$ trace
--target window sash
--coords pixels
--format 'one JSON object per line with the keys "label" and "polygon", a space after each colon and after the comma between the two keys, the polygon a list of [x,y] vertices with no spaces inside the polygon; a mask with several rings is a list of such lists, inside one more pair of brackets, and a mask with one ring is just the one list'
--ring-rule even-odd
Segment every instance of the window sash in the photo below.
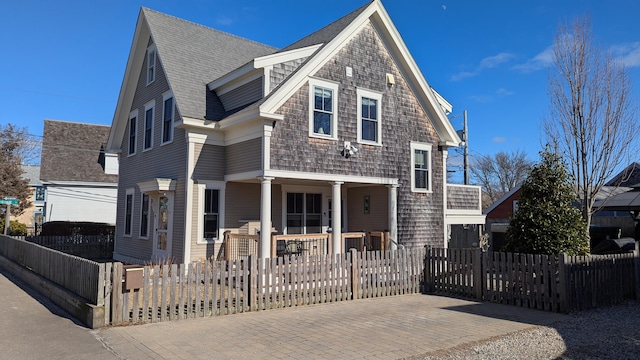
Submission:
{"label": "window sash", "polygon": [[322,232],[322,194],[312,193],[287,193],[287,211],[286,216],[287,234],[299,234],[318,233]]}
{"label": "window sash", "polygon": [[429,190],[429,151],[420,149],[414,149],[414,188],[419,189]]}
{"label": "window sash", "polygon": [[220,226],[219,221],[219,203],[220,195],[218,189],[205,189],[204,198],[203,230],[203,237],[207,239],[218,239]]}
{"label": "window sash", "polygon": [[144,144],[144,149],[148,149],[152,147],[152,140],[153,118],[153,108],[152,108],[145,110],[145,123]]}
{"label": "window sash", "polygon": [[164,101],[163,130],[163,142],[168,142],[172,140],[173,120],[173,98],[171,97]]}
{"label": "window sash", "polygon": [[147,84],[148,84],[152,83],[155,79],[155,73],[156,57],[156,53],[155,49],[151,49],[148,51],[147,66]]}
{"label": "window sash", "polygon": [[124,234],[127,235],[131,235],[132,224],[133,204],[133,194],[126,194],[125,209],[125,223]]}
{"label": "window sash", "polygon": [[332,135],[333,109],[333,90],[319,86],[314,86],[314,102],[313,125],[313,130],[314,134],[323,135]]}
{"label": "window sash", "polygon": [[148,236],[149,224],[149,195],[143,193],[142,198],[141,211],[140,234],[141,237],[146,237]]}
{"label": "window sash", "polygon": [[362,140],[376,142],[378,141],[378,100],[366,97],[361,97],[361,136]]}
{"label": "window sash", "polygon": [[129,145],[128,154],[130,155],[135,153],[136,151],[136,141],[137,121],[137,117],[132,117],[129,122]]}

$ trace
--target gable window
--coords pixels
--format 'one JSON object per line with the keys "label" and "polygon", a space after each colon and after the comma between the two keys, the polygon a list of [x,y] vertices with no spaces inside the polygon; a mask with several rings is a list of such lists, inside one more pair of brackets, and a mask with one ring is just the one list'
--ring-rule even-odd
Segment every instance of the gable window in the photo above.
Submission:
{"label": "gable window", "polygon": [[381,111],[382,94],[360,89],[358,89],[357,92],[357,111],[358,125],[358,142],[361,143],[377,145],[381,145]]}
{"label": "gable window", "polygon": [[163,114],[162,135],[162,143],[172,142],[173,131],[174,103],[172,95],[165,95],[164,98]]}
{"label": "gable window", "polygon": [[148,237],[149,225],[149,195],[143,193],[142,196],[141,208],[140,227],[140,237],[144,237],[144,238]]}
{"label": "gable window", "polygon": [[151,84],[155,79],[156,71],[156,50],[155,46],[152,46],[148,48],[147,53],[147,85]]}
{"label": "gable window", "polygon": [[125,199],[125,217],[124,236],[131,236],[132,225],[133,219],[133,189],[127,189]]}
{"label": "gable window", "polygon": [[287,230],[287,234],[301,234],[320,233],[322,230],[322,194],[308,193],[287,193],[287,212],[286,216]]}
{"label": "gable window", "polygon": [[429,144],[411,142],[411,159],[412,171],[411,176],[412,192],[432,192],[431,184],[432,180],[431,163],[431,145]]}
{"label": "gable window", "polygon": [[309,83],[310,89],[310,119],[309,130],[310,136],[334,139],[337,139],[337,104],[338,84],[314,79],[310,79]]}
{"label": "gable window", "polygon": [[131,115],[130,114],[129,125],[129,134],[128,151],[128,155],[134,155],[136,152],[136,146],[137,124],[137,110],[136,112]]}
{"label": "gable window", "polygon": [[147,150],[153,147],[153,131],[154,109],[154,103],[149,104],[145,105],[145,111],[144,134],[144,145],[142,149]]}

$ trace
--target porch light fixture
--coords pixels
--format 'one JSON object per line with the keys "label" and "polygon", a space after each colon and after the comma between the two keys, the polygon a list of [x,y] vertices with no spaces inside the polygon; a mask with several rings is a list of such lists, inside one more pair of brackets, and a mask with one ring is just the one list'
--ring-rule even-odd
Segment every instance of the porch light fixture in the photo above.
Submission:
{"label": "porch light fixture", "polygon": [[345,158],[349,158],[357,153],[358,149],[349,142],[351,141],[345,141],[344,144],[342,151],[341,150],[341,155],[345,157]]}

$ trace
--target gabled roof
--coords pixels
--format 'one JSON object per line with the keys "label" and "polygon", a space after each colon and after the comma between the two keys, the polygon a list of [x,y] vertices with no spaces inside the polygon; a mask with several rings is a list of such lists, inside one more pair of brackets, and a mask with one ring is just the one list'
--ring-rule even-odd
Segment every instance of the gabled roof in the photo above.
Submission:
{"label": "gabled roof", "polygon": [[177,108],[181,116],[196,119],[204,119],[207,112],[207,96],[209,96],[206,84],[226,74],[257,57],[277,52],[276,48],[168,15],[143,7],[140,12],[113,121],[114,130],[110,136],[107,151],[117,149],[124,134],[124,130],[149,41],[150,36],[157,50],[157,60],[165,74],[174,96]]}
{"label": "gabled roof", "polygon": [[111,183],[117,183],[118,175],[106,175],[98,161],[102,147],[108,139],[110,126],[45,119],[41,158],[40,177],[41,182],[65,182],[69,181],[80,182]]}
{"label": "gabled roof", "polygon": [[621,186],[626,187],[633,186],[640,183],[640,162],[634,162],[628,166],[610,180],[604,185],[609,186]]}

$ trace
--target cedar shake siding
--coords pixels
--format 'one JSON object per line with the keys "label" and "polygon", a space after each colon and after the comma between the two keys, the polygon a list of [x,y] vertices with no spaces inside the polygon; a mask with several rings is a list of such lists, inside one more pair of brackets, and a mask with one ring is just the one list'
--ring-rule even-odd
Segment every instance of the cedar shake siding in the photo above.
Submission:
{"label": "cedar shake siding", "polygon": [[[137,184],[157,178],[167,178],[177,180],[174,196],[171,251],[172,257],[180,259],[183,253],[185,206],[187,145],[183,128],[173,128],[173,142],[161,145],[162,137],[163,94],[170,90],[159,57],[156,58],[156,69],[154,82],[147,86],[146,81],[146,56],[145,56],[132,105],[130,111],[138,110],[136,141],[136,155],[128,156],[128,149],[129,123],[127,123],[119,164],[118,206],[116,236],[117,240],[116,251],[120,255],[143,259],[150,259],[152,255],[152,242],[153,230],[150,224],[148,240],[139,238],[140,226],[141,194]],[[154,101],[153,143],[152,149],[143,150],[145,104]],[[134,188],[134,195],[132,233],[131,237],[123,237],[125,218],[125,202],[126,190]],[[174,109],[174,125],[178,120],[178,110],[175,104]]]}
{"label": "cedar shake siding", "polygon": [[256,138],[250,140],[226,146],[226,174],[234,174],[259,170],[262,168],[262,138]]}
{"label": "cedar shake siding", "polygon": [[304,57],[306,58],[302,58],[274,65],[270,72],[270,78],[269,76],[270,83],[270,87],[269,91],[272,91],[294,71],[308,58]]}
{"label": "cedar shake siding", "polygon": [[[429,118],[418,102],[373,26],[368,24],[312,77],[339,83],[338,107],[335,113],[338,118],[338,141],[313,138],[309,137],[309,85],[304,85],[277,111],[286,118],[277,123],[273,131],[271,141],[271,168],[279,170],[390,178],[398,178],[398,237],[406,247],[414,247],[429,244],[441,244],[444,236],[442,153],[438,148],[439,137]],[[382,146],[357,144],[357,92],[358,88],[382,93],[381,113],[382,129],[381,134]],[[432,144],[431,171],[433,193],[411,193],[411,173],[412,169],[410,141]],[[344,141],[351,141],[360,151],[350,159],[339,155]],[[387,86],[386,73],[392,74],[396,80],[393,86]],[[353,76],[348,78],[345,74],[345,67],[353,68]]]}

